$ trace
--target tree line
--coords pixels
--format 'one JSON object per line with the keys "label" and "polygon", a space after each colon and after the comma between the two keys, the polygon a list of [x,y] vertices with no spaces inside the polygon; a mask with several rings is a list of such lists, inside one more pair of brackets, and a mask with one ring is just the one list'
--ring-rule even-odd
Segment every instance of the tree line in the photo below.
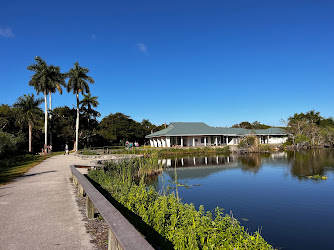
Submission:
{"label": "tree line", "polygon": [[328,118],[324,118],[319,114],[321,113],[314,110],[312,110],[305,113],[296,113],[290,117],[286,121],[282,119],[282,123],[286,125],[285,130],[289,137],[288,143],[298,148],[321,147],[334,147],[334,120],[332,117]]}
{"label": "tree line", "polygon": [[[36,57],[35,62],[27,67],[27,69],[34,72],[28,84],[34,87],[37,93],[43,93],[44,98],[36,98],[34,94],[29,94],[19,97],[15,103],[11,105],[7,104],[1,104],[0,109],[0,156],[15,154],[19,152],[40,152],[42,148],[45,149],[48,145],[52,145],[53,150],[62,150],[65,144],[69,144],[77,151],[79,147],[101,146],[115,144],[121,144],[125,140],[137,141],[144,144],[144,137],[152,131],[156,131],[165,127],[163,125],[155,126],[145,119],[140,123],[121,113],[111,114],[103,118],[100,123],[97,119],[101,114],[94,109],[99,105],[97,96],[91,96],[89,85],[94,83],[94,79],[88,75],[89,69],[85,67],[81,67],[78,62],[74,63],[74,67],[65,73],[60,73],[60,67],[52,65],[48,65],[41,57]],[[59,107],[52,109],[52,94],[57,91],[62,95],[63,88],[76,95],[76,108],[70,108],[67,106]],[[44,101],[44,111],[39,107]],[[81,92],[83,99],[79,99]]]}

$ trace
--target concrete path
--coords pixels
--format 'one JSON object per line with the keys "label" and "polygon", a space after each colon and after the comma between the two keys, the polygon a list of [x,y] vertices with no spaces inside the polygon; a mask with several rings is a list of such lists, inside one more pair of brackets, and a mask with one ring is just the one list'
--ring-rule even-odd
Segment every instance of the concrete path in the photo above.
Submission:
{"label": "concrete path", "polygon": [[60,155],[49,158],[26,173],[26,175],[17,179],[14,183],[6,185],[0,187],[0,249],[10,250],[13,249],[82,249],[94,249],[90,236],[86,231],[82,216],[78,209],[75,199],[75,195],[74,188],[69,179],[71,175],[69,166],[72,164],[85,164],[89,165],[90,161],[78,159],[72,155]]}

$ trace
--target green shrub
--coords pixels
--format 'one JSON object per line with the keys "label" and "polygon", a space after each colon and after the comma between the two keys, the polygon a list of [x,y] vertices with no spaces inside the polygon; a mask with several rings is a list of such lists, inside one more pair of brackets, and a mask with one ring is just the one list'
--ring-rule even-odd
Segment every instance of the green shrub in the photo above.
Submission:
{"label": "green shrub", "polygon": [[85,148],[81,151],[82,156],[83,155],[96,155],[99,154],[95,151]]}
{"label": "green shrub", "polygon": [[255,136],[249,135],[251,136],[246,136],[245,138],[241,139],[240,143],[238,144],[238,148],[244,149],[248,149],[255,146],[257,141],[257,140],[256,136]]}
{"label": "green shrub", "polygon": [[270,152],[272,149],[269,145],[265,144],[261,144],[259,147],[259,151],[262,152]]}
{"label": "green shrub", "polygon": [[156,156],[180,155],[193,155],[214,154],[229,154],[230,152],[229,148],[228,146],[224,146],[214,147],[209,146],[207,147],[193,147],[185,148],[179,147],[165,148],[136,148],[120,150],[112,150],[111,153],[114,154],[137,154],[147,156],[155,155]]}

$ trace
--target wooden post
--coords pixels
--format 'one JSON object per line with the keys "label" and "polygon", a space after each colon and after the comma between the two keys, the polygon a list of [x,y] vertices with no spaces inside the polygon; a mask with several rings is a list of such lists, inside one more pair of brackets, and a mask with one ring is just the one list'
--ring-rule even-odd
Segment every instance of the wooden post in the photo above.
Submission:
{"label": "wooden post", "polygon": [[109,228],[108,235],[108,250],[123,250],[123,249],[118,242],[111,230]]}
{"label": "wooden post", "polygon": [[79,197],[83,197],[84,191],[82,186],[79,182],[78,186],[77,195]]}
{"label": "wooden post", "polygon": [[91,200],[87,194],[86,203],[86,217],[89,219],[94,218],[94,205],[92,201]]}
{"label": "wooden post", "polygon": [[73,177],[73,183],[76,187],[78,183],[78,182],[77,178],[74,176]]}

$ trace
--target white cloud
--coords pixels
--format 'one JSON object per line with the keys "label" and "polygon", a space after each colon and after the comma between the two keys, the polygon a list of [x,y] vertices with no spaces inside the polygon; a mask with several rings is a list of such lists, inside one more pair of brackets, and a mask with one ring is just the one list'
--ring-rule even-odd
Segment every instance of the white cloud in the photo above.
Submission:
{"label": "white cloud", "polygon": [[0,28],[0,36],[7,38],[9,38],[14,37],[14,33],[12,32],[11,28]]}
{"label": "white cloud", "polygon": [[96,40],[96,34],[91,34],[91,40]]}
{"label": "white cloud", "polygon": [[139,50],[140,51],[145,54],[147,53],[147,46],[145,44],[141,43],[137,43],[136,46]]}

